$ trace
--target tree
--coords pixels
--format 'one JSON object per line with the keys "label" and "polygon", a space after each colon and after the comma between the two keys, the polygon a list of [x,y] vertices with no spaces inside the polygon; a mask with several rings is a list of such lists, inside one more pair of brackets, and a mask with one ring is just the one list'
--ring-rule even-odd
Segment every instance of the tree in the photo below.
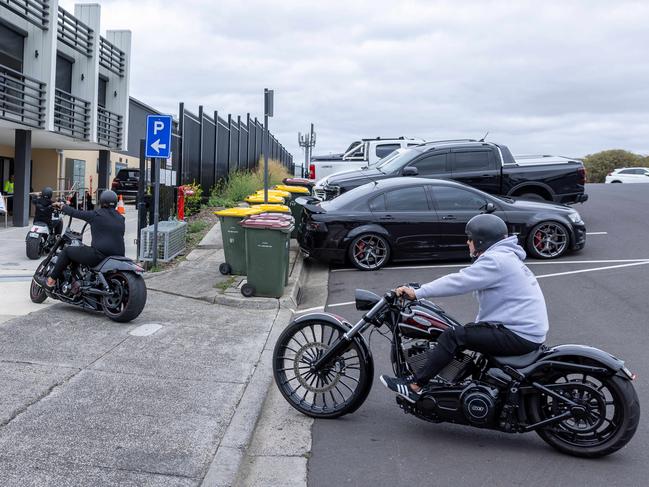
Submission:
{"label": "tree", "polygon": [[614,169],[622,167],[627,167],[642,166],[646,159],[631,152],[623,150],[606,150],[594,154],[588,155],[583,159],[584,165],[586,167],[588,182],[595,183],[604,183],[606,175]]}

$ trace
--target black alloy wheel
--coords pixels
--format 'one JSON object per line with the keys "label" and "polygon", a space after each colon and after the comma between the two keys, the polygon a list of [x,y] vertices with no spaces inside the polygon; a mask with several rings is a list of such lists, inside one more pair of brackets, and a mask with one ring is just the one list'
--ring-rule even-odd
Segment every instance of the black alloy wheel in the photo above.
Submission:
{"label": "black alloy wheel", "polygon": [[317,418],[335,418],[354,411],[363,403],[370,391],[372,378],[371,367],[364,359],[364,354],[355,341],[351,342],[350,347],[321,370],[315,370],[313,365],[335,341],[347,331],[343,326],[316,319],[289,325],[281,335],[276,344],[273,356],[273,366],[275,381],[281,393],[291,406],[305,415]]}
{"label": "black alloy wheel", "polygon": [[544,381],[546,387],[576,403],[576,408],[546,394],[541,394],[535,397],[531,412],[535,422],[560,415],[566,412],[572,412],[571,416],[560,422],[537,431],[540,437],[557,450],[571,455],[583,457],[599,457],[613,453],[628,443],[636,431],[639,421],[640,409],[637,395],[630,380],[617,376],[602,376],[587,374],[564,374],[555,376],[548,381]]}
{"label": "black alloy wheel", "polygon": [[379,269],[385,265],[389,260],[390,256],[390,247],[388,242],[383,236],[372,233],[367,233],[357,236],[351,243],[348,251],[350,260],[354,266],[360,270],[370,271]]}
{"label": "black alloy wheel", "polygon": [[44,302],[47,298],[47,296],[44,288],[40,285],[33,279],[32,279],[30,287],[30,297],[31,301],[37,304]]}
{"label": "black alloy wheel", "polygon": [[147,291],[144,280],[141,276],[128,272],[117,272],[106,277],[110,290],[111,294],[102,298],[103,311],[111,320],[119,322],[129,322],[136,318],[142,311],[146,303]]}
{"label": "black alloy wheel", "polygon": [[533,228],[528,237],[527,249],[531,256],[540,259],[548,259],[557,258],[563,255],[569,250],[570,238],[568,231],[565,226],[558,222],[550,221],[539,223]]}

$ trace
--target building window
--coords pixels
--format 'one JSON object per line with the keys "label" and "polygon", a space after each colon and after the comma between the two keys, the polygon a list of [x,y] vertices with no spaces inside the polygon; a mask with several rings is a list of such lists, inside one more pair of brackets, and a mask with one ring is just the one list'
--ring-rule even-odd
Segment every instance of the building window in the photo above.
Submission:
{"label": "building window", "polygon": [[107,107],[106,106],[106,98],[107,86],[108,80],[100,75],[98,82],[98,105],[103,108]]}
{"label": "building window", "polygon": [[24,37],[11,29],[0,23],[0,64],[16,71],[22,72],[23,67],[24,49]]}
{"label": "building window", "polygon": [[57,55],[56,64],[56,81],[55,86],[59,89],[64,91],[71,94],[72,88],[72,68],[73,62],[64,57],[60,55]]}

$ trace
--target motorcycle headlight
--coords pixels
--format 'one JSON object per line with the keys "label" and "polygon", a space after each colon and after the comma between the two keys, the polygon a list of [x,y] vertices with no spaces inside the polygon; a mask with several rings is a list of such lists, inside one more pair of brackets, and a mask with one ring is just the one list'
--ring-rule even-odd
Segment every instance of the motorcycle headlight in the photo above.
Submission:
{"label": "motorcycle headlight", "polygon": [[578,224],[583,223],[583,222],[580,215],[576,210],[568,215],[569,218],[573,223]]}

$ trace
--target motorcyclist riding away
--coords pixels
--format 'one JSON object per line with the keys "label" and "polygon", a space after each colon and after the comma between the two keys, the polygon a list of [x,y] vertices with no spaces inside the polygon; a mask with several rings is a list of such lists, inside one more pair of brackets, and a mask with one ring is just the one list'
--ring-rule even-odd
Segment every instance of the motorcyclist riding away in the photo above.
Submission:
{"label": "motorcyclist riding away", "polygon": [[82,245],[78,246],[67,246],[62,250],[50,275],[46,280],[43,276],[37,280],[38,283],[50,289],[54,287],[57,280],[61,278],[64,270],[71,263],[93,266],[98,264],[105,258],[109,256],[125,256],[124,238],[125,228],[125,219],[116,209],[118,199],[116,193],[106,189],[101,194],[99,202],[101,208],[90,211],[81,211],[60,203],[54,203],[61,208],[63,213],[90,223],[92,240],[91,246]]}
{"label": "motorcyclist riding away", "polygon": [[53,232],[57,235],[61,235],[63,223],[60,220],[53,224],[52,215],[55,209],[54,202],[52,201],[53,191],[51,187],[44,187],[40,196],[34,200],[35,211],[34,218],[34,222],[41,222],[47,224],[51,232]]}
{"label": "motorcyclist riding away", "polygon": [[446,366],[452,361],[458,350],[468,349],[494,356],[522,355],[538,349],[545,341],[549,326],[545,300],[536,278],[523,262],[526,252],[518,245],[516,236],[509,237],[506,223],[496,215],[481,214],[472,218],[467,224],[465,230],[471,257],[475,259],[471,266],[423,285],[417,290],[405,286],[395,289],[397,295],[411,300],[432,297],[452,296],[475,292],[479,303],[479,310],[475,322],[456,328],[449,328],[440,335],[435,348],[431,351],[425,364],[414,376],[398,378],[381,375],[381,381],[386,387],[413,403],[420,399],[422,388]]}

